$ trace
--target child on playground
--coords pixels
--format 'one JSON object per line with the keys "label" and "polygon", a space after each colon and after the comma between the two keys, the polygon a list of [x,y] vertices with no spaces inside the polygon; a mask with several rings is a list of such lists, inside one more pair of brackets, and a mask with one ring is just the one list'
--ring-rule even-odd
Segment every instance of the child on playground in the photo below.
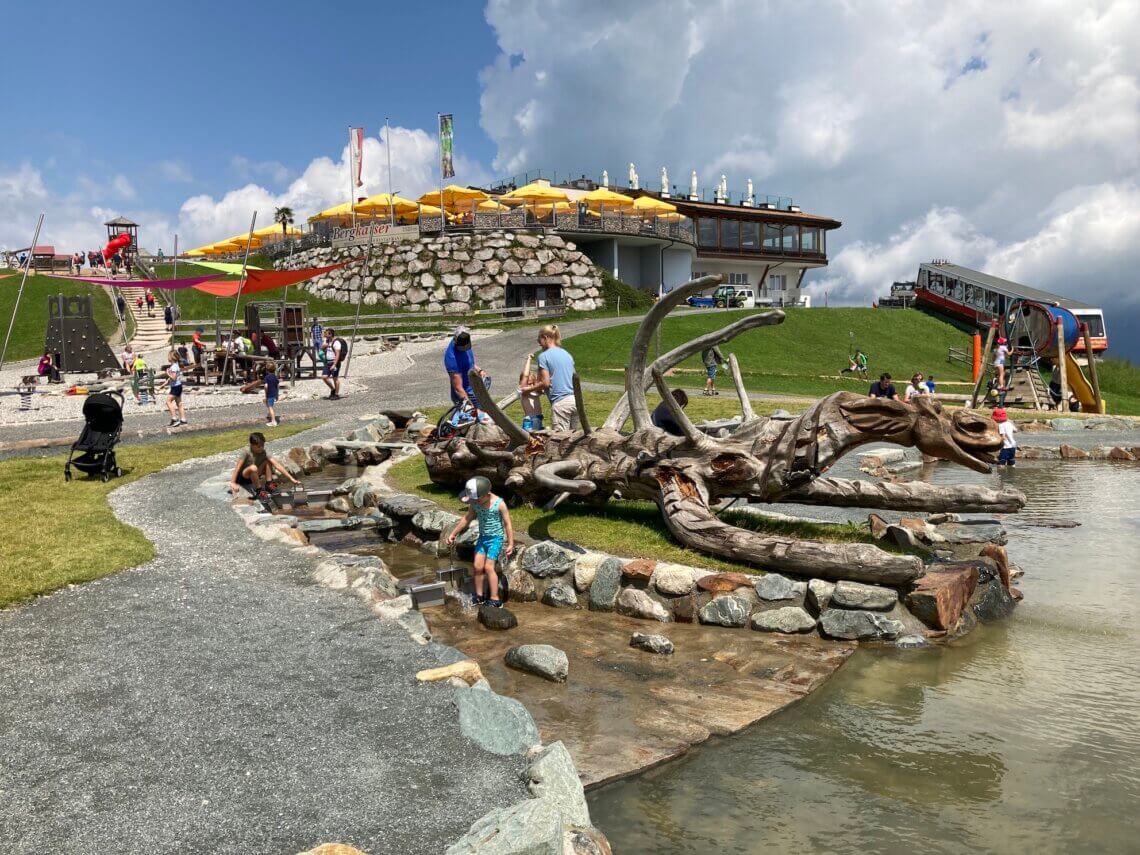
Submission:
{"label": "child on playground", "polygon": [[[469,508],[447,537],[447,545],[452,545],[458,536],[473,520],[478,519],[479,533],[475,548],[474,571],[475,594],[472,601],[477,604],[485,603],[498,608],[504,604],[499,597],[499,582],[496,570],[496,563],[500,556],[509,557],[513,551],[513,529],[508,509],[502,499],[491,492],[491,482],[481,475],[467,480],[461,500],[469,504]],[[484,596],[484,575],[488,583],[488,596]]]}
{"label": "child on playground", "polygon": [[254,492],[259,499],[268,499],[270,491],[277,488],[273,477],[274,470],[283,475],[294,485],[300,484],[282,464],[268,454],[265,448],[265,435],[259,431],[249,434],[249,446],[236,463],[231,475],[230,491],[235,494],[246,488]]}
{"label": "child on playground", "polygon": [[999,454],[997,465],[1015,467],[1015,461],[1017,449],[1017,443],[1014,435],[1018,429],[1008,418],[1005,408],[999,407],[993,410],[992,417],[997,424],[1003,441],[1003,446]]}
{"label": "child on playground", "polygon": [[524,416],[522,423],[523,430],[542,430],[544,418],[541,401],[541,393],[533,388],[529,391],[523,391],[526,387],[533,387],[538,383],[537,374],[531,370],[527,369],[520,373],[519,380],[519,393]]}
{"label": "child on playground", "polygon": [[1010,352],[1006,338],[998,337],[995,351],[994,364],[997,374],[997,383],[999,391],[1007,391],[1006,384],[1006,360]]}
{"label": "child on playground", "polygon": [[715,396],[720,394],[715,387],[718,365],[726,365],[726,360],[718,347],[714,345],[702,351],[701,359],[706,371],[706,383],[702,394],[706,396]]}
{"label": "child on playground", "polygon": [[168,352],[169,363],[165,370],[167,379],[168,393],[166,406],[172,418],[168,426],[172,427],[189,424],[185,417],[185,410],[183,400],[183,372],[179,355],[174,349]]}
{"label": "child on playground", "polygon": [[263,380],[265,391],[265,400],[267,411],[266,426],[273,427],[279,424],[275,410],[279,391],[279,379],[275,374],[276,364],[270,361],[266,366]]}

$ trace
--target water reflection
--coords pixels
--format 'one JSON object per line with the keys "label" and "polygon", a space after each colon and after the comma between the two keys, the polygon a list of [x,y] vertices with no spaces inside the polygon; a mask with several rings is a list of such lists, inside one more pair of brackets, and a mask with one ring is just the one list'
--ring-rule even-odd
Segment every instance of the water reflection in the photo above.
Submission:
{"label": "water reflection", "polygon": [[619,852],[673,853],[799,851],[851,853],[968,852],[1136,852],[1140,779],[1140,635],[1135,618],[1140,602],[1140,467],[1100,462],[1033,461],[988,477],[941,465],[921,474],[935,482],[1008,483],[1031,497],[1023,519],[1069,518],[1082,523],[1079,528],[1010,527],[1010,553],[1028,571],[1021,583],[1027,599],[1010,622],[984,627],[952,646],[932,651],[860,651],[822,690],[743,735],[711,743],[678,762],[591,794],[591,812]]}

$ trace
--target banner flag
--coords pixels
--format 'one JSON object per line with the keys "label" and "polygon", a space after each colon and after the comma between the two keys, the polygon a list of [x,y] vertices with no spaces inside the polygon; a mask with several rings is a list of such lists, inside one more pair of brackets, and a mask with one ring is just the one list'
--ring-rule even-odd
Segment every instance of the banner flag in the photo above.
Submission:
{"label": "banner flag", "polygon": [[352,160],[352,168],[353,180],[357,188],[363,186],[361,178],[362,170],[362,161],[364,130],[363,128],[350,128],[350,152]]}
{"label": "banner flag", "polygon": [[441,114],[439,118],[439,128],[441,171],[442,179],[451,178],[455,175],[453,159],[453,114]]}

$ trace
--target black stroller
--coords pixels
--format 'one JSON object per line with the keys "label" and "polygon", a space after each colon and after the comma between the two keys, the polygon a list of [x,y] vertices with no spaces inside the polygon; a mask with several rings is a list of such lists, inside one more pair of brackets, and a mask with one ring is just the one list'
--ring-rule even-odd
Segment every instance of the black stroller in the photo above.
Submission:
{"label": "black stroller", "polygon": [[113,476],[120,477],[125,473],[118,467],[114,447],[120,440],[123,421],[123,397],[120,392],[114,391],[107,393],[98,393],[88,396],[83,406],[85,425],[78,439],[71,447],[65,469],[65,481],[71,481],[71,465],[91,476],[99,475],[104,483]]}

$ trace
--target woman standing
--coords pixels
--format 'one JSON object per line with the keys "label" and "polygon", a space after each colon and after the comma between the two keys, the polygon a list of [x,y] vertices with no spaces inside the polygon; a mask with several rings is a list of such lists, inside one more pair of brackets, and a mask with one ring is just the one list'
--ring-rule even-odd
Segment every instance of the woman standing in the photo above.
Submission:
{"label": "woman standing", "polygon": [[556,323],[541,328],[537,340],[543,350],[538,359],[539,372],[537,382],[520,386],[520,393],[536,391],[546,393],[551,403],[552,429],[569,431],[578,428],[578,417],[572,379],[575,373],[575,364],[572,356],[561,347],[561,333]]}

